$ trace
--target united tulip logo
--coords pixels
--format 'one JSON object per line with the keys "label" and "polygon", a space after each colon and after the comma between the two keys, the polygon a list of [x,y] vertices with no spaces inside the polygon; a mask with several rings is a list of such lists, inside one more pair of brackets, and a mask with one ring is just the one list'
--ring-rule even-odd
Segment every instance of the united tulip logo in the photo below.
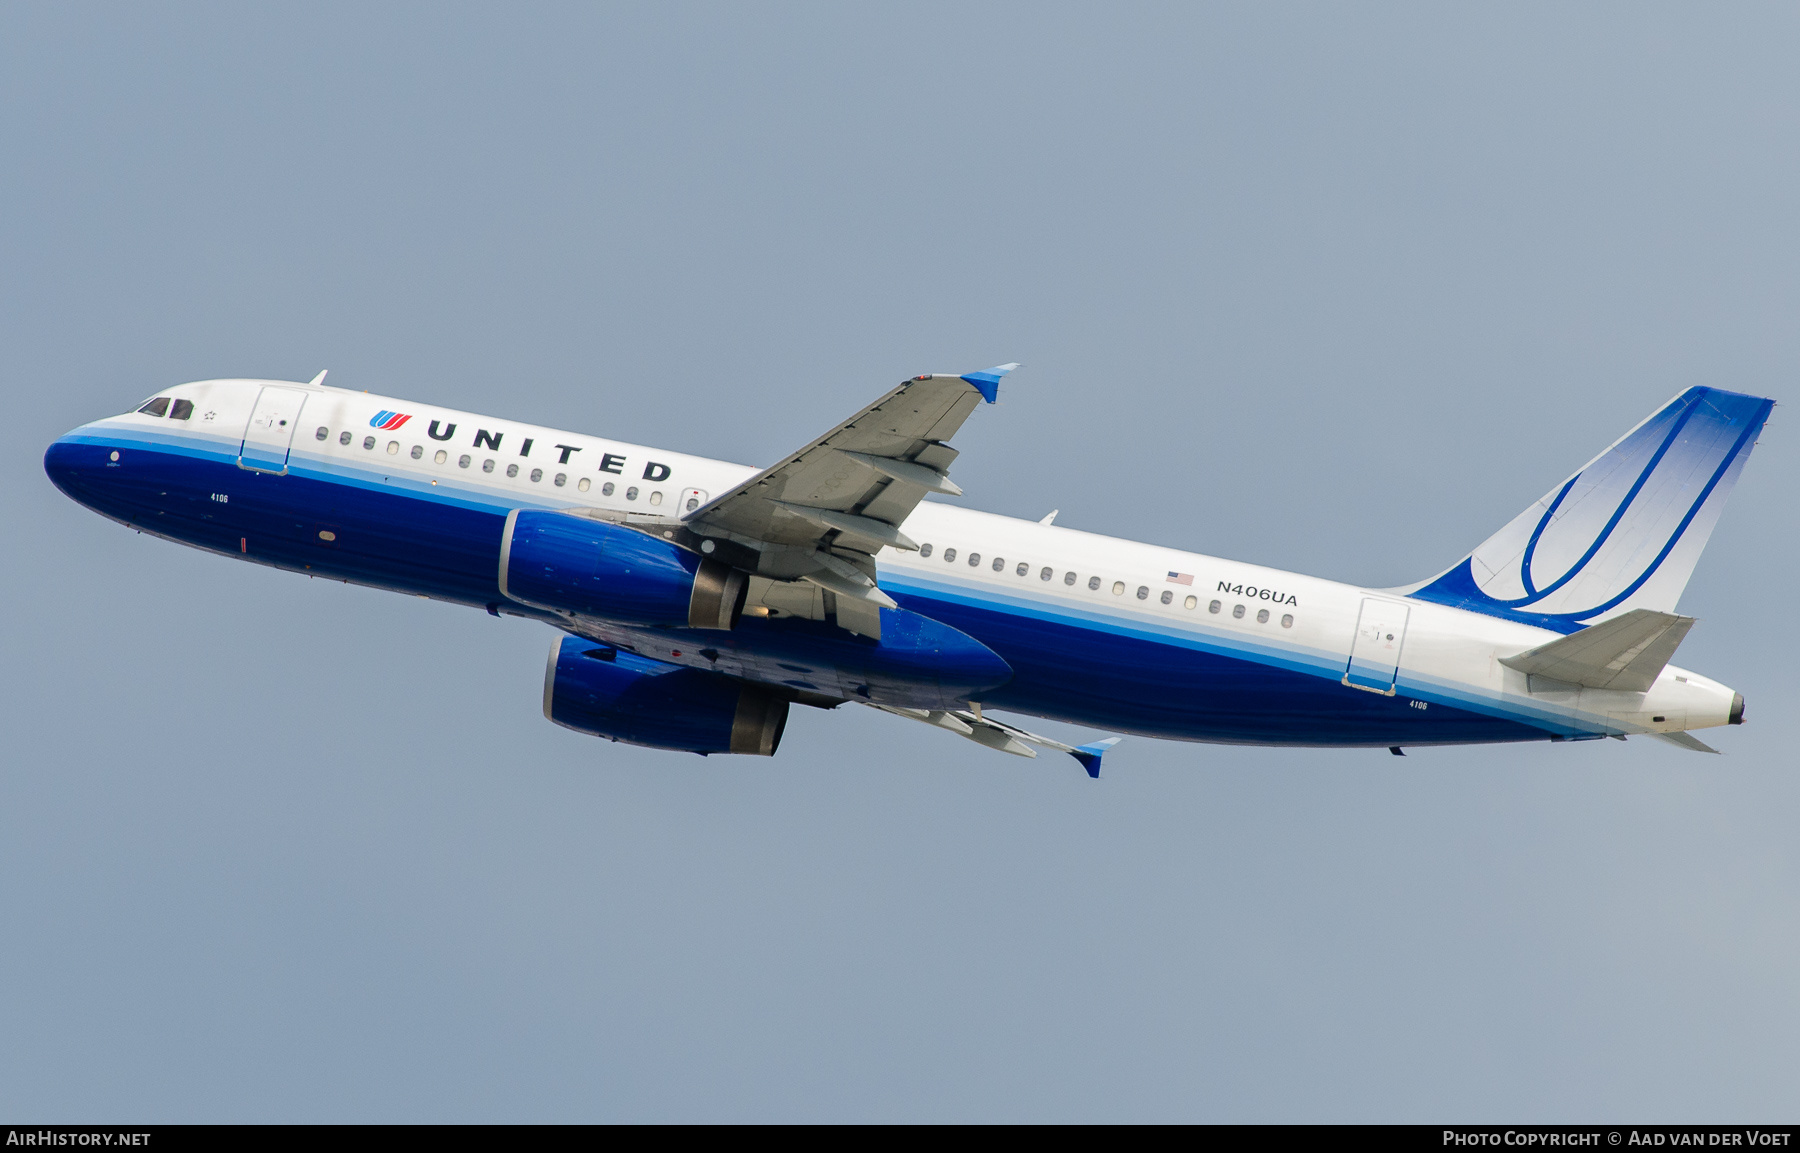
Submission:
{"label": "united tulip logo", "polygon": [[378,429],[390,431],[399,429],[404,423],[410,419],[410,414],[403,414],[382,410],[375,414],[369,422],[371,426]]}

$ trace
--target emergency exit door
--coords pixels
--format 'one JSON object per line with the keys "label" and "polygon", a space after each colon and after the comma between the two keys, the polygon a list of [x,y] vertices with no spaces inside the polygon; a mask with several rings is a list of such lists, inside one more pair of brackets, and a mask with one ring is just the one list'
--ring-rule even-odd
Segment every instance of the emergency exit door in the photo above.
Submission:
{"label": "emergency exit door", "polygon": [[1398,669],[1410,607],[1400,602],[1375,598],[1365,598],[1362,603],[1348,663],[1342,683],[1350,687],[1394,696]]}
{"label": "emergency exit door", "polygon": [[291,444],[307,394],[300,390],[270,386],[265,386],[260,392],[246,427],[238,461],[240,467],[262,472],[285,473]]}

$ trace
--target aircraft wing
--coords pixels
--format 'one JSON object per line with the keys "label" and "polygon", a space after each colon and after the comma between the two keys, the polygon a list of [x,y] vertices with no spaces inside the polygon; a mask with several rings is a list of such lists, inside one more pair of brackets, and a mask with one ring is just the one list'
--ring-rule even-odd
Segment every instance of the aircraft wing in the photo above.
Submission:
{"label": "aircraft wing", "polygon": [[[965,374],[930,374],[909,379],[872,404],[786,458],[682,518],[683,527],[701,537],[726,540],[753,551],[754,575],[777,581],[805,580],[835,597],[838,623],[854,632],[879,637],[879,609],[895,605],[876,585],[874,555],[882,548],[917,549],[899,527],[928,492],[961,494],[945,473],[958,454],[946,444],[980,401],[995,401],[1000,378],[1017,367],[1016,363]],[[735,559],[748,555],[740,549],[733,549]]]}
{"label": "aircraft wing", "polygon": [[927,710],[876,704],[872,707],[891,714],[933,725],[995,750],[1027,758],[1034,758],[1038,755],[1031,746],[1036,745],[1068,753],[1078,761],[1091,778],[1098,779],[1104,754],[1124,738],[1113,737],[1079,746],[1072,746],[986,716],[978,705],[969,710]]}

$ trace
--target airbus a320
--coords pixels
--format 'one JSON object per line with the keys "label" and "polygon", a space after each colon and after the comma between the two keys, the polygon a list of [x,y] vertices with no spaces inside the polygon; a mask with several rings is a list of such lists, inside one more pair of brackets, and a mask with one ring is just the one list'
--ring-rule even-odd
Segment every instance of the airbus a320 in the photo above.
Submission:
{"label": "airbus a320", "polygon": [[1189,741],[1377,748],[1653,736],[1691,750],[1712,751],[1692,731],[1743,722],[1744,698],[1725,684],[1669,663],[1693,623],[1676,605],[1774,402],[1705,386],[1682,392],[1440,574],[1400,588],[1366,588],[1167,547],[965,509],[927,496],[956,497],[954,434],[1015,366],[913,377],[774,465],[761,469],[325,385],[261,380],[211,380],[165,389],[133,410],[79,427],[48,447],[45,471],[68,497],[137,531],[259,565],[453,602],[555,627],[542,696],[548,719],[583,733],[665,750],[774,755],[792,706],[866,705],[1016,755],[1066,751],[1095,777],[1115,736],[1072,747],[993,715],[1048,718],[1110,732]]}

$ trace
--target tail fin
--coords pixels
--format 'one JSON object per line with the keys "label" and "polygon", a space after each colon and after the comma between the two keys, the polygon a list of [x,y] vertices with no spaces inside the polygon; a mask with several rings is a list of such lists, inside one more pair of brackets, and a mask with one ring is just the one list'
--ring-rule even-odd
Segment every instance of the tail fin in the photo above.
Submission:
{"label": "tail fin", "polygon": [[1698,386],[1679,395],[1476,548],[1469,557],[1408,594],[1416,598],[1569,632],[1640,607],[1672,613],[1774,402],[1769,399]]}

